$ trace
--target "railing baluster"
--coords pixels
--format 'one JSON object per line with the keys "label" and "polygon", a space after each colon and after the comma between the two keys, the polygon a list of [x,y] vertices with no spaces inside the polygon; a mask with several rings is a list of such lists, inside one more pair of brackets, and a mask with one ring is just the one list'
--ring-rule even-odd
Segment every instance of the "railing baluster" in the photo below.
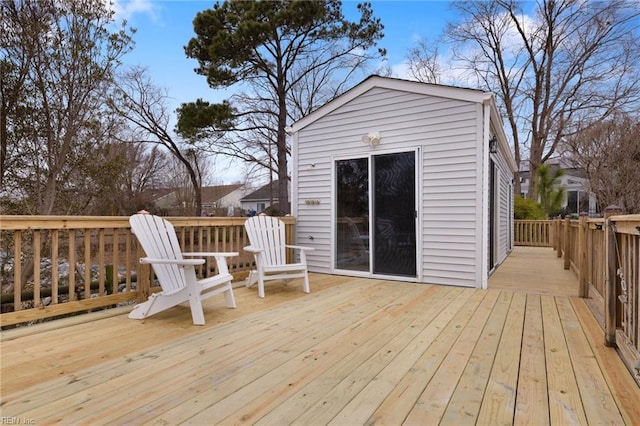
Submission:
{"label": "railing baluster", "polygon": [[76,276],[75,272],[76,260],[76,230],[71,228],[68,232],[68,255],[69,273],[68,277],[69,283],[69,301],[73,301],[77,300],[76,293]]}
{"label": "railing baluster", "polygon": [[84,299],[89,299],[91,296],[91,230],[85,230],[84,235],[84,266],[85,264],[84,273]]}
{"label": "railing baluster", "polygon": [[22,231],[16,230],[14,234],[14,262],[13,266],[14,270],[14,310],[17,311],[21,310],[22,304],[21,298],[22,288],[22,282],[21,278],[22,270]]}
{"label": "railing baluster", "polygon": [[115,294],[119,292],[119,283],[118,274],[120,262],[119,249],[120,234],[120,230],[116,228],[111,228],[112,236],[112,260],[111,264],[112,272],[112,279],[110,284],[112,289],[112,294]]}
{"label": "railing baluster", "polygon": [[105,229],[101,227],[98,231],[98,282],[99,288],[98,293],[100,297],[106,295],[105,286]]}
{"label": "railing baluster", "polygon": [[51,231],[51,238],[52,242],[51,251],[51,259],[52,263],[51,274],[51,304],[57,304],[59,296],[59,278],[58,267],[59,245],[59,230],[56,229]]}

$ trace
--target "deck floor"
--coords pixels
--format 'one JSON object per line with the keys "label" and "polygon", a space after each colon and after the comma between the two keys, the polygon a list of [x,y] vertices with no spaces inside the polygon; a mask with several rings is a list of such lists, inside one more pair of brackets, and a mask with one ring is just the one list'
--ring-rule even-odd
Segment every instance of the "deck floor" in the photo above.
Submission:
{"label": "deck floor", "polygon": [[[541,266],[525,260],[528,269],[515,277],[525,291],[502,288],[496,271],[488,291],[313,274],[311,295],[303,294],[299,285],[268,284],[266,300],[258,299],[256,289],[236,288],[237,310],[224,309],[222,298],[207,302],[205,327],[192,326],[188,308],[179,307],[144,321],[129,320],[125,315],[88,314],[94,321],[63,320],[31,327],[31,331],[11,330],[1,332],[1,418],[36,424],[261,424],[265,425],[454,424],[537,424],[638,424],[640,420],[640,391],[613,349],[604,347],[602,330],[582,299],[552,292],[553,280],[541,291],[534,273]],[[522,250],[517,247],[512,260],[530,256],[555,259],[552,249]]]}

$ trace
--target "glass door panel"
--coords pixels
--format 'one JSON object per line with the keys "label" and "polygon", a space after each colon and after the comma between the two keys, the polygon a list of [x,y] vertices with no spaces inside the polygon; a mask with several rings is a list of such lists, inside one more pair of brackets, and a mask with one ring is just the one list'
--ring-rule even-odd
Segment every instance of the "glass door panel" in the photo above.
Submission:
{"label": "glass door panel", "polygon": [[373,272],[380,274],[416,277],[416,253],[415,156],[414,152],[390,154],[373,156],[374,203],[373,207],[374,241]]}
{"label": "glass door panel", "polygon": [[336,162],[336,192],[337,196],[336,209],[336,255],[335,264],[337,269],[370,272],[369,239],[369,173],[368,158],[357,158],[359,159],[340,160]]}

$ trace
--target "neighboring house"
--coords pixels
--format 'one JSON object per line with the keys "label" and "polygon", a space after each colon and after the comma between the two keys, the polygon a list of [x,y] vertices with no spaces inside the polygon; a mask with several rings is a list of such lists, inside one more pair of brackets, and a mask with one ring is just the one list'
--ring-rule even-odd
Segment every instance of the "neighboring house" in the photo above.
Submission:
{"label": "neighboring house", "polygon": [[[559,185],[564,186],[567,192],[567,196],[562,206],[565,214],[578,214],[585,211],[590,216],[595,216],[599,215],[600,211],[595,195],[589,191],[589,182],[584,171],[574,166],[571,161],[563,157],[553,157],[546,161],[553,168],[561,168],[566,173],[560,179]],[[528,195],[530,180],[531,179],[528,167],[528,161],[522,161],[520,167],[519,176],[521,184],[521,196],[525,199]]]}
{"label": "neighboring house", "polygon": [[295,123],[289,131],[292,135],[292,214],[297,217],[296,234],[297,244],[315,247],[308,255],[309,269],[316,272],[400,280],[406,281],[485,288],[491,271],[504,260],[513,247],[513,178],[517,168],[511,153],[493,95],[484,91],[371,76],[347,92]]}
{"label": "neighboring house", "polygon": [[203,187],[202,192],[203,213],[215,216],[239,216],[241,208],[241,200],[246,194],[246,190],[243,184]]}
{"label": "neighboring house", "polygon": [[[202,214],[210,216],[231,216],[240,214],[240,200],[245,194],[245,189],[243,184],[235,184],[233,185],[207,186],[201,188],[202,202]],[[159,196],[154,199],[154,205],[168,216],[182,215],[187,211],[191,211],[191,208],[187,208],[185,199],[192,201],[191,188],[173,188],[162,190],[158,192]]]}
{"label": "neighboring house", "polygon": [[158,188],[146,191],[149,193],[148,198],[151,202],[151,204],[159,211],[153,212],[159,214],[166,215],[168,211],[169,211],[177,204],[176,188]]}
{"label": "neighboring house", "polygon": [[255,191],[250,193],[243,197],[240,201],[242,209],[247,215],[251,216],[263,212],[272,206],[277,207],[279,190],[279,181],[275,179],[272,183],[268,183]]}

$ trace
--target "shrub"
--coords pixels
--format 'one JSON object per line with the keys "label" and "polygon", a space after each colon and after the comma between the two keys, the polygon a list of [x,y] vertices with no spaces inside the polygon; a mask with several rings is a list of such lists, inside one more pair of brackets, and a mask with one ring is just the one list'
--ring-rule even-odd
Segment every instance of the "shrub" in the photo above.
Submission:
{"label": "shrub", "polygon": [[534,200],[520,197],[516,197],[514,201],[514,219],[529,220],[543,220],[547,218],[547,217],[541,205]]}

